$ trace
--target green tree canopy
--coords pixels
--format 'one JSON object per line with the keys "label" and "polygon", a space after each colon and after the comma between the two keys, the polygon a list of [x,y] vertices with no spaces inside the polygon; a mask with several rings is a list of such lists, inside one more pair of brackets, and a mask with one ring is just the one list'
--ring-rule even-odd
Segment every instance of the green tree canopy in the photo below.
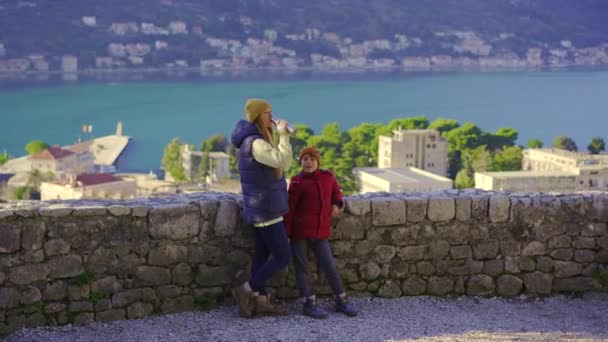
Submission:
{"label": "green tree canopy", "polygon": [[502,148],[504,146],[513,146],[518,137],[518,132],[511,128],[499,128],[496,132],[491,134],[487,134],[485,137],[486,142],[490,150],[494,150]]}
{"label": "green tree canopy", "polygon": [[460,126],[458,122],[457,121],[453,119],[437,118],[436,120],[431,123],[428,127],[430,129],[434,129],[438,130],[442,134],[446,132],[450,131]]}
{"label": "green tree canopy", "polygon": [[228,146],[228,142],[226,137],[222,134],[215,134],[209,138],[201,144],[201,151],[214,152],[226,152]]}
{"label": "green tree canopy", "polygon": [[576,151],[579,149],[578,148],[575,142],[572,138],[566,136],[560,135],[555,138],[552,145],[553,147],[570,151]]}
{"label": "green tree canopy", "polygon": [[504,146],[503,149],[495,153],[493,160],[493,166],[494,170],[499,171],[520,171],[522,167],[522,158],[523,160],[522,148],[519,146]]}
{"label": "green tree canopy", "polygon": [[461,169],[457,174],[455,178],[454,185],[457,189],[471,188],[475,186],[474,179],[472,174],[469,170],[463,169]]}
{"label": "green tree canopy", "polygon": [[388,125],[391,131],[401,128],[402,129],[425,129],[429,126],[429,122],[425,116],[420,116],[416,117],[411,117],[395,119],[390,121]]}
{"label": "green tree canopy", "polygon": [[603,138],[599,137],[593,137],[590,143],[587,147],[588,151],[593,154],[598,154],[603,151],[605,151],[605,142]]}
{"label": "green tree canopy", "polygon": [[0,165],[1,165],[5,163],[9,160],[9,156],[7,152],[5,151],[1,153],[0,154]]}
{"label": "green tree canopy", "polygon": [[26,152],[30,155],[32,155],[38,153],[47,149],[50,147],[46,142],[39,140],[33,140],[35,141],[30,141],[25,147]]}
{"label": "green tree canopy", "polygon": [[238,151],[239,151],[234,145],[230,144],[228,148],[227,154],[229,155],[229,168],[231,173],[236,175],[239,173],[238,164]]}
{"label": "green tree canopy", "polygon": [[528,139],[527,147],[530,148],[541,148],[543,147],[543,143],[542,141],[538,139],[533,138],[529,140]]}
{"label": "green tree canopy", "polygon": [[197,172],[197,179],[204,182],[206,181],[206,177],[209,176],[209,172],[211,167],[210,162],[209,153],[211,148],[211,144],[203,144],[203,154],[200,161]]}
{"label": "green tree canopy", "polygon": [[492,169],[492,155],[488,150],[486,145],[481,145],[474,149],[466,151],[470,156],[471,167],[474,172],[482,172],[487,171]]}
{"label": "green tree canopy", "polygon": [[182,144],[178,137],[172,139],[170,143],[166,146],[164,150],[164,154],[162,158],[161,163],[165,171],[170,173],[174,180],[178,182],[187,180],[184,169],[182,163],[181,156],[181,152]]}
{"label": "green tree canopy", "polygon": [[448,132],[444,133],[444,136],[447,140],[449,144],[450,149],[459,150],[470,149],[475,148],[480,145],[483,132],[479,127],[472,123],[468,122],[463,125]]}
{"label": "green tree canopy", "polygon": [[[352,128],[347,131],[347,135],[350,140],[346,145],[345,148],[352,150],[352,156],[356,167],[370,166],[374,166],[377,162],[378,135],[379,129],[383,126],[379,124],[363,123],[358,126]],[[376,149],[376,154],[372,153]]]}

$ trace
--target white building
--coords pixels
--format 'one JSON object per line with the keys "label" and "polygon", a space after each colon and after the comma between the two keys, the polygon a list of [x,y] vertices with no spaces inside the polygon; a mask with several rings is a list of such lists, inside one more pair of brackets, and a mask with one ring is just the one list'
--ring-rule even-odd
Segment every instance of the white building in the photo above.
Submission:
{"label": "white building", "polygon": [[552,148],[545,149],[527,149],[523,151],[522,171],[504,172],[475,172],[475,187],[487,190],[497,190],[531,192],[568,192],[593,190],[608,191],[608,154],[593,155],[588,153],[574,152]]}
{"label": "white building", "polygon": [[360,188],[360,193],[375,192],[423,192],[444,190],[453,188],[453,183],[451,179],[413,167],[399,168],[373,168],[356,168],[355,173],[358,177]]}
{"label": "white building", "polygon": [[74,56],[70,55],[64,55],[62,58],[62,71],[66,73],[76,73],[78,70],[78,60],[79,59]]}
{"label": "white building", "polygon": [[96,22],[96,17],[94,16],[83,16],[81,19],[84,24],[89,27],[96,27],[97,23]]}
{"label": "white building", "polygon": [[130,199],[136,197],[136,182],[132,180],[124,180],[110,174],[81,174],[74,178],[73,177],[59,181],[51,182],[42,182],[40,187],[41,195],[41,200],[52,200],[59,199],[63,200],[74,199]]}
{"label": "white building", "polygon": [[420,130],[393,130],[394,137],[379,136],[378,157],[378,168],[401,168],[414,167],[434,173],[441,176],[446,176],[448,171],[448,143],[441,135],[439,131],[430,129]]}
{"label": "white building", "polygon": [[[209,178],[208,182],[216,182],[220,179],[230,178],[229,159],[230,161],[229,155],[223,152],[209,152],[209,159],[210,163]],[[186,143],[182,149],[182,165],[184,169],[186,177],[193,180],[198,178],[199,166],[203,158],[204,152],[198,151],[192,151]]]}
{"label": "white building", "polygon": [[79,151],[78,153],[56,146],[55,146],[28,157],[30,164],[30,170],[38,170],[42,172],[52,172],[56,178],[61,178],[69,174],[78,174],[92,171],[94,167],[93,158],[92,154],[88,151]]}

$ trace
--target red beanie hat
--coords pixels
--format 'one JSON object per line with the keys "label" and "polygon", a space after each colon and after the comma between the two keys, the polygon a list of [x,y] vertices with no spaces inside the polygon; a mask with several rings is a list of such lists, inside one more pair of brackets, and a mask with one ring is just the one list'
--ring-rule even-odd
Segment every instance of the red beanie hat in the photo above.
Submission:
{"label": "red beanie hat", "polygon": [[320,165],[321,158],[320,151],[315,147],[306,147],[301,150],[299,158],[300,164],[304,155],[309,155],[316,159],[319,165]]}

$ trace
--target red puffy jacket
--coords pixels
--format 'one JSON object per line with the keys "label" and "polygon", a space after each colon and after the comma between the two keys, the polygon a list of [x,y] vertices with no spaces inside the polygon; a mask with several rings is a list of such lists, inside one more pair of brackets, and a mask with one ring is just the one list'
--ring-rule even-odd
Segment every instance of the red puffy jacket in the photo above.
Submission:
{"label": "red puffy jacket", "polygon": [[334,204],[341,208],[343,207],[343,194],[333,172],[319,169],[312,173],[301,173],[292,177],[290,183],[288,191],[289,201],[289,211],[285,218],[285,225],[289,238],[293,240],[300,240],[308,238],[323,239],[329,238],[330,234],[330,227],[332,222],[331,211]]}

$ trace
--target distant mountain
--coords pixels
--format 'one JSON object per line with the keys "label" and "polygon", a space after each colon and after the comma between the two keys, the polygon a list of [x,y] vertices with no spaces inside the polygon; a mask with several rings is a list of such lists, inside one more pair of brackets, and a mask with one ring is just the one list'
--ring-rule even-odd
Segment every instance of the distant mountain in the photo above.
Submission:
{"label": "distant mountain", "polygon": [[[377,59],[389,64],[408,56],[426,57],[445,56],[476,59],[482,57],[501,56],[525,58],[532,47],[542,50],[543,63],[550,64],[549,57],[554,56],[564,63],[576,64],[576,50],[608,44],[608,1],[604,0],[311,0],[299,1],[275,0],[36,0],[0,0],[0,59],[26,58],[34,53],[28,68],[45,69],[44,64],[34,63],[42,57],[51,69],[61,68],[61,56],[68,54],[77,56],[79,68],[96,67],[199,66],[200,60],[215,59],[230,60],[229,64],[295,66],[327,62],[333,59],[366,58],[365,63]],[[602,49],[599,56],[580,64],[603,63]],[[265,55],[277,57],[268,59]]]}

